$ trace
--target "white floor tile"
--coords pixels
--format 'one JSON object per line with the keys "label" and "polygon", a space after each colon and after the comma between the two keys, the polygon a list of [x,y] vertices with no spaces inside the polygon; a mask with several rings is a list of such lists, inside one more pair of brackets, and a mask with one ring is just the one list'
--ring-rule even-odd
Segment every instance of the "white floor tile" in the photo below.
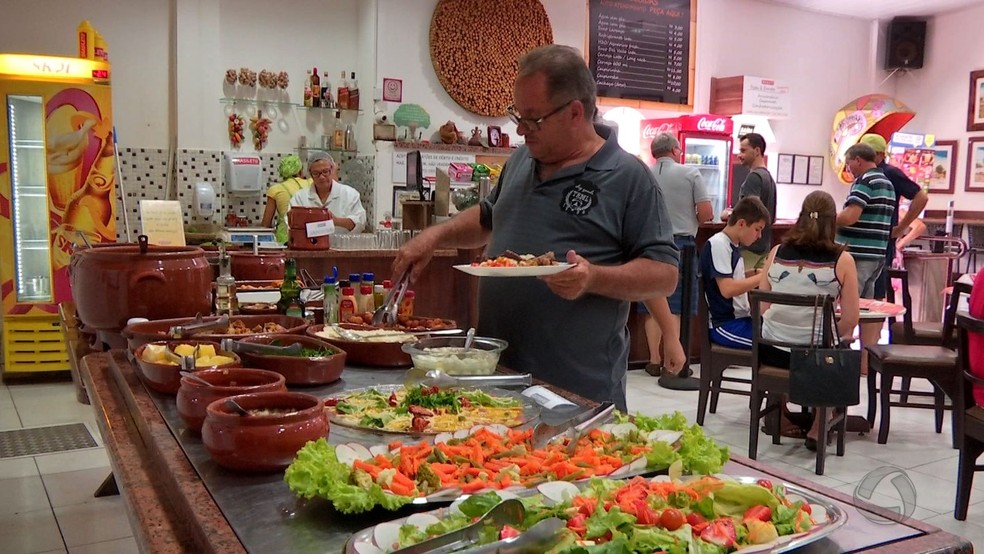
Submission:
{"label": "white floor tile", "polygon": [[27,456],[24,457],[0,459],[0,479],[19,478],[40,475],[37,466],[33,457]]}
{"label": "white floor tile", "polygon": [[[923,465],[912,467],[911,471],[933,476],[952,481],[956,483],[957,479],[958,455],[953,457]],[[982,491],[979,498],[984,501],[984,472],[978,472],[973,481],[973,489],[977,491]]]}
{"label": "white floor tile", "polygon": [[0,430],[13,430],[22,428],[22,424],[18,414],[13,404],[0,406]]}
{"label": "white floor tile", "polygon": [[0,504],[0,516],[5,516],[50,508],[46,494],[40,476],[31,476],[18,478],[0,480],[0,499],[4,499]]}
{"label": "white floor tile", "polygon": [[[865,499],[863,496],[856,493],[857,484],[846,484],[834,488],[838,491],[894,512],[900,515],[904,515],[916,520],[923,520],[930,517],[934,517],[941,513],[919,506],[918,503],[913,507],[906,507],[900,497],[888,483],[884,483],[877,488],[870,498]],[[912,513],[905,513],[910,509]]]}
{"label": "white floor tile", "polygon": [[139,554],[139,549],[135,540],[132,536],[111,541],[76,546],[70,547],[69,554]]}
{"label": "white floor tile", "polygon": [[58,525],[66,544],[70,548],[80,545],[88,545],[94,543],[100,543],[133,536],[126,514],[123,500],[119,497],[107,497],[84,503],[53,508]]}
{"label": "white floor tile", "polygon": [[51,506],[55,508],[99,500],[92,495],[111,472],[108,467],[97,468],[59,473],[51,473],[41,476]]}
{"label": "white floor tile", "polygon": [[97,468],[106,468],[107,474],[109,470],[109,459],[104,448],[100,447],[41,455],[35,457],[41,475]]}
{"label": "white floor tile", "polygon": [[52,551],[58,551],[65,548],[64,544],[51,508],[4,516],[0,516],[0,544],[5,554],[25,554]]}
{"label": "white floor tile", "polygon": [[954,519],[952,511],[951,512],[928,518],[924,521],[929,524],[940,528],[946,531],[970,540],[974,545],[977,551],[984,550],[984,525],[980,525],[984,520],[984,505],[979,505],[976,518],[973,510],[970,511],[966,521],[959,521]]}

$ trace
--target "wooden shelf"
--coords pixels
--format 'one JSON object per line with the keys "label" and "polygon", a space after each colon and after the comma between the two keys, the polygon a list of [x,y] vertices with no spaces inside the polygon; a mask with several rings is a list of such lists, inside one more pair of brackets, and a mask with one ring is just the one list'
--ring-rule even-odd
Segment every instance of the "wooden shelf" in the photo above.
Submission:
{"label": "wooden shelf", "polygon": [[403,141],[394,141],[394,147],[398,149],[429,151],[437,151],[460,152],[509,156],[515,151],[515,148],[502,148],[496,147],[474,146],[455,144],[430,143]]}

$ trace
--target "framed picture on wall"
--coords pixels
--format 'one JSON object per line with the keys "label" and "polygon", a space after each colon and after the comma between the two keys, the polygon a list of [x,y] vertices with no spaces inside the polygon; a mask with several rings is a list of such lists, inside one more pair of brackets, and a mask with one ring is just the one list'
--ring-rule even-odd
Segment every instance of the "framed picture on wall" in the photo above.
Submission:
{"label": "framed picture on wall", "polygon": [[953,194],[955,187],[955,171],[957,162],[958,142],[954,140],[937,140],[932,148],[934,152],[934,160],[930,171],[928,185],[929,192],[940,194]]}
{"label": "framed picture on wall", "polygon": [[402,219],[403,205],[403,201],[415,201],[419,199],[417,191],[408,189],[406,186],[393,186],[392,207],[392,213],[394,218],[398,219]]}
{"label": "framed picture on wall", "polygon": [[971,137],[968,141],[968,152],[967,171],[965,185],[965,191],[970,192],[984,192],[984,137]]}
{"label": "framed picture on wall", "polygon": [[984,69],[970,72],[970,84],[968,113],[967,132],[980,131],[984,131]]}

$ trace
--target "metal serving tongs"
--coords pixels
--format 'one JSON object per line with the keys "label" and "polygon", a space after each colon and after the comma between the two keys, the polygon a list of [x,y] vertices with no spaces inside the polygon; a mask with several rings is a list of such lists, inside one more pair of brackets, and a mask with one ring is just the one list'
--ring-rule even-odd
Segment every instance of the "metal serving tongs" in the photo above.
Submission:
{"label": "metal serving tongs", "polygon": [[583,412],[560,424],[552,425],[541,421],[533,428],[532,444],[535,449],[542,449],[558,437],[565,435],[570,437],[569,449],[576,443],[580,436],[601,424],[611,416],[615,406],[610,402],[605,402],[593,409]]}
{"label": "metal serving tongs", "polygon": [[411,387],[418,385],[444,387],[475,387],[528,386],[532,384],[532,374],[506,375],[485,375],[455,376],[447,374],[439,370],[425,370],[417,367],[408,369],[404,377],[404,386]]}
{"label": "metal serving tongs", "polygon": [[516,526],[525,519],[526,511],[522,503],[516,498],[505,500],[496,505],[488,512],[475,522],[461,529],[423,541],[395,551],[392,554],[444,554],[459,550],[477,544],[486,525],[500,530],[504,525]]}
{"label": "metal serving tongs", "polygon": [[247,343],[236,341],[230,338],[223,338],[220,343],[222,350],[238,353],[247,352],[265,355],[295,356],[300,354],[303,346],[299,343],[294,343],[288,346],[279,346],[267,344]]}
{"label": "metal serving tongs", "polygon": [[390,290],[385,299],[383,306],[375,310],[372,320],[372,325],[392,325],[397,323],[397,310],[407,290],[409,289],[411,268],[409,266],[399,278],[395,286]]}
{"label": "metal serving tongs", "polygon": [[218,320],[210,322],[205,322],[199,312],[192,323],[183,325],[173,326],[169,329],[168,334],[170,338],[178,339],[187,338],[194,334],[202,331],[216,329],[229,326],[229,315],[222,315]]}
{"label": "metal serving tongs", "polygon": [[194,356],[182,356],[175,353],[166,347],[164,351],[165,358],[169,361],[177,364],[180,369],[184,371],[194,371],[196,366]]}

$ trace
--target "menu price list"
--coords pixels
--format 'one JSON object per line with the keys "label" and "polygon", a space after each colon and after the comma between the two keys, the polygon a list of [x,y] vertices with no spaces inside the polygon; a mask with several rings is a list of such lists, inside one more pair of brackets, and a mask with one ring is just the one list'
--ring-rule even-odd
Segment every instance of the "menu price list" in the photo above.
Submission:
{"label": "menu price list", "polygon": [[590,68],[595,77],[599,97],[628,98],[676,104],[687,104],[689,90],[690,0],[591,0],[589,7],[589,48]]}

